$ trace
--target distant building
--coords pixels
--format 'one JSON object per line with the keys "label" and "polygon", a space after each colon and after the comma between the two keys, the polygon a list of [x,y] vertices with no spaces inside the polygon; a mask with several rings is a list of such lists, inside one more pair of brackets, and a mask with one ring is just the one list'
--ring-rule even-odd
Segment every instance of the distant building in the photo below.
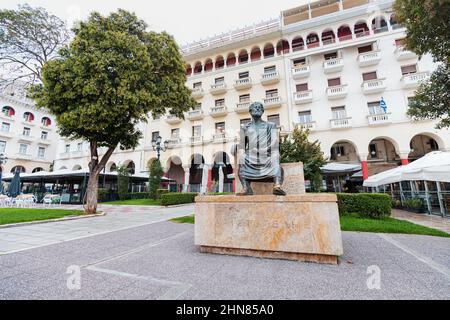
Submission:
{"label": "distant building", "polygon": [[19,171],[29,173],[49,170],[55,158],[56,145],[59,138],[56,131],[55,119],[44,110],[36,108],[34,102],[28,98],[25,88],[20,85],[11,85],[0,90],[0,154],[4,154],[8,158],[2,169],[4,173]]}

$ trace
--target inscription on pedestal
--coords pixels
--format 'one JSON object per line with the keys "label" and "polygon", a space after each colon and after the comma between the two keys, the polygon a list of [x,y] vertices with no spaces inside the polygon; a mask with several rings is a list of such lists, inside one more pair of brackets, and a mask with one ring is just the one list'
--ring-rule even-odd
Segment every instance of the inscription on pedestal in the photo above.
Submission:
{"label": "inscription on pedestal", "polygon": [[243,197],[233,196],[205,196],[197,197],[195,212],[196,216],[195,233],[196,244],[207,250],[227,252],[231,254],[246,255],[250,254],[263,257],[274,257],[319,262],[334,263],[343,252],[338,210],[335,195],[289,195],[285,197],[269,196],[247,196]]}

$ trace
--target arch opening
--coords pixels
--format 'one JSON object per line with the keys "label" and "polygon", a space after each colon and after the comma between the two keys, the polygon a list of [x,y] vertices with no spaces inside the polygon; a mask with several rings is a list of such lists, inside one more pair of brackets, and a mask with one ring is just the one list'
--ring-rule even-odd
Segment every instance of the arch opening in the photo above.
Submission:
{"label": "arch opening", "polygon": [[322,32],[321,38],[323,45],[327,45],[335,43],[335,33],[330,29],[329,29]]}
{"label": "arch opening", "polygon": [[292,51],[295,52],[299,51],[304,50],[304,41],[302,37],[295,37],[292,41]]}
{"label": "arch opening", "polygon": [[278,55],[288,54],[290,51],[290,46],[288,41],[284,39],[280,39],[282,40],[279,40],[276,47],[277,52],[277,56]]}
{"label": "arch opening", "polygon": [[342,25],[344,26],[340,26],[338,30],[338,35],[339,41],[344,41],[351,40],[352,38],[352,33],[351,28],[347,25]]}
{"label": "arch opening", "polygon": [[320,46],[320,41],[318,36],[317,33],[311,33],[307,36],[306,41],[307,47],[308,49],[312,48],[315,48]]}

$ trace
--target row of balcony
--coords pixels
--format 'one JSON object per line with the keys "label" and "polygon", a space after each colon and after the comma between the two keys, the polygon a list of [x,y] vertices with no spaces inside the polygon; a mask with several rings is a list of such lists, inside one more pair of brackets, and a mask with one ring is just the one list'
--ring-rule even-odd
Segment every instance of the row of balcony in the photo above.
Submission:
{"label": "row of balcony", "polygon": [[[266,73],[261,76],[260,83],[263,85],[268,85],[277,83],[281,80],[278,71],[273,71],[275,72]],[[244,78],[235,80],[234,87],[237,90],[243,90],[251,88],[253,84],[251,77]],[[213,95],[218,95],[226,93],[227,89],[227,84],[223,82],[211,85],[209,92]],[[205,93],[204,89],[200,87],[201,88],[194,88],[192,91],[192,96],[195,98],[201,98]]]}
{"label": "row of balcony", "polygon": [[[381,61],[381,52],[378,50],[359,54],[357,60],[360,67],[376,65]],[[344,66],[344,62],[343,58],[335,58],[333,59],[329,59],[323,62],[323,69],[325,74],[340,72]],[[292,67],[292,74],[294,79],[299,79],[308,77],[310,74],[310,67],[307,63],[302,65]],[[406,60],[410,59],[417,58],[416,54],[403,48],[400,46],[396,48],[395,53],[398,61]]]}
{"label": "row of balcony", "polygon": [[[283,102],[280,96],[264,98],[263,101],[266,110],[281,107]],[[225,104],[221,106],[216,106],[211,108],[209,112],[210,116],[215,118],[224,116],[228,114],[229,110]],[[201,120],[207,115],[204,111],[200,109],[196,109],[196,110],[187,111],[186,118],[187,119],[192,121]],[[250,102],[244,102],[242,103],[237,103],[233,111],[237,113],[244,113],[249,111]],[[182,122],[183,120],[173,115],[168,114],[165,121],[170,124],[177,124]]]}
{"label": "row of balcony", "polygon": [[[369,126],[377,126],[386,125],[392,123],[391,113],[384,113],[380,114],[373,114],[367,116]],[[353,127],[351,117],[345,117],[347,118],[330,119],[330,129],[344,129]],[[316,121],[311,121],[309,122],[295,123],[295,125],[303,128],[312,131],[316,130]]]}
{"label": "row of balcony", "polygon": [[[381,55],[380,51],[372,51],[359,54],[357,60],[360,67],[375,65],[379,63],[381,59]],[[326,59],[323,63],[323,69],[326,74],[334,73],[342,71],[344,64],[343,58]],[[280,74],[276,71],[261,74],[260,83],[263,85],[268,85],[278,83],[280,80]],[[299,79],[307,77],[310,75],[310,66],[306,64],[305,65],[295,66],[292,70],[293,79]],[[251,88],[253,84],[251,77],[235,80],[234,87],[237,90],[245,90]],[[395,50],[398,61],[414,58],[417,56],[412,52],[404,49],[403,47],[399,46]],[[220,83],[211,85],[209,92],[214,95],[218,95],[226,93],[227,89],[227,84],[222,82]],[[194,88],[192,94],[194,98],[201,98],[204,94],[203,88]]]}
{"label": "row of balcony", "polygon": [[186,143],[190,145],[200,145],[208,143],[223,143],[236,139],[236,137],[227,137],[226,133],[214,133],[210,139],[206,139],[205,137],[201,136],[192,136],[187,139],[187,141],[182,141],[184,140],[178,137],[173,137],[167,140],[168,143],[167,147],[170,148],[174,148],[182,145]]}
{"label": "row of balcony", "polygon": [[[200,145],[210,143],[224,143],[228,141],[234,141],[238,137],[230,137],[224,132],[219,132],[212,135],[212,136],[209,140],[202,136],[193,136],[189,137],[186,141],[179,137],[173,137],[167,140],[168,144],[168,148],[173,148],[178,147],[184,144],[195,145]],[[390,124],[392,122],[390,113],[385,113],[381,114],[367,115],[368,121],[369,126],[377,126]],[[330,122],[330,129],[344,129],[352,127],[352,117],[345,117],[347,118],[331,119]],[[297,123],[295,125],[312,131],[316,130],[316,123],[313,121],[309,122]]]}
{"label": "row of balcony", "polygon": [[[420,73],[416,73],[405,75],[401,78],[402,86],[406,89],[417,88],[422,81],[426,80],[429,76],[429,72],[422,72]],[[386,88],[386,78],[376,79],[365,81],[360,85],[364,94],[371,94],[383,92]],[[345,98],[348,94],[347,85],[341,85],[339,86],[328,87],[326,90],[327,96],[329,100]],[[294,95],[294,100],[295,104],[302,104],[309,103],[313,101],[313,93],[312,89],[307,91],[295,92]]]}
{"label": "row of balcony", "polygon": [[10,139],[16,137],[18,140],[18,142],[24,142],[26,143],[35,142],[35,141],[41,144],[49,145],[53,142],[49,139],[44,139],[40,137],[36,137],[29,135],[17,135],[14,133],[10,131],[1,131],[0,129],[0,137],[3,138]]}

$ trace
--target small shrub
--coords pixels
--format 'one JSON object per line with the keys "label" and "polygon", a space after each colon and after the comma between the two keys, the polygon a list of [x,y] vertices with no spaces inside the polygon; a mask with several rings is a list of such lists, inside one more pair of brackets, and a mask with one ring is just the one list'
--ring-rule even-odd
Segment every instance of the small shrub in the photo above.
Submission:
{"label": "small shrub", "polygon": [[122,166],[117,167],[117,171],[118,175],[117,179],[118,189],[118,195],[120,200],[128,200],[127,195],[128,197],[129,189],[129,179],[130,175],[129,168],[126,168],[128,167],[122,165]]}
{"label": "small shrub", "polygon": [[157,199],[160,199],[162,194],[166,194],[170,192],[168,189],[157,189],[156,191]]}
{"label": "small shrub", "polygon": [[404,207],[408,208],[409,209],[421,209],[423,206],[423,201],[420,199],[415,198],[411,198],[404,201]]}
{"label": "small shrub", "polygon": [[340,215],[351,214],[357,213],[362,216],[373,218],[378,218],[389,217],[391,213],[392,205],[391,199],[389,195],[384,194],[361,193],[355,194],[337,193],[338,200],[338,204],[339,210]]}
{"label": "small shrub", "polygon": [[197,193],[167,193],[161,195],[161,205],[164,206],[178,205],[179,204],[194,203],[195,201],[195,197],[199,194]]}
{"label": "small shrub", "polygon": [[98,188],[98,202],[103,202],[107,201],[108,193],[109,193],[107,189],[103,188]]}

